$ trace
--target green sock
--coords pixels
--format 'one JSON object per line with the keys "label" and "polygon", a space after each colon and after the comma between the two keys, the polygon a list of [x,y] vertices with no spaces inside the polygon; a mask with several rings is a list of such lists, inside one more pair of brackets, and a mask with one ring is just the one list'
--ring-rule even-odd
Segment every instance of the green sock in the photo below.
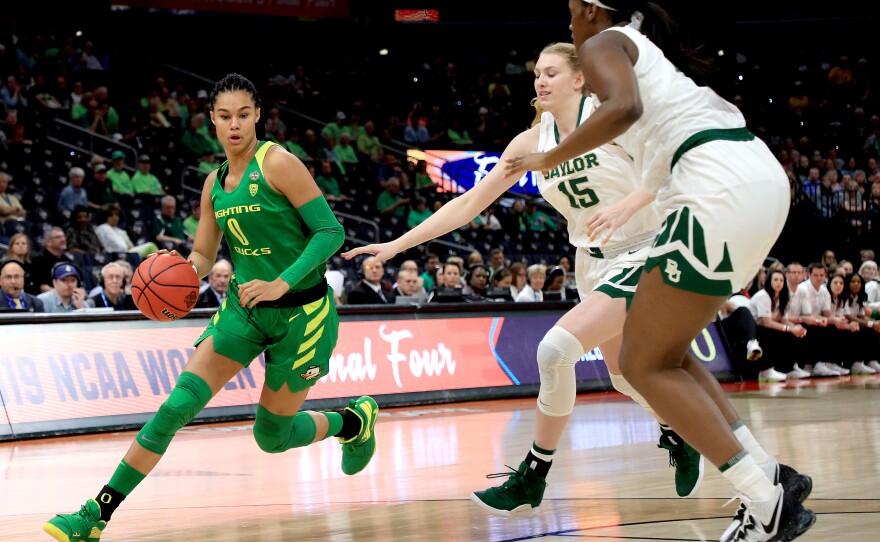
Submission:
{"label": "green sock", "polygon": [[131,493],[139,483],[145,479],[146,475],[138,471],[122,460],[110,480],[108,485],[120,493],[127,496]]}
{"label": "green sock", "polygon": [[342,430],[343,426],[343,419],[342,415],[338,412],[332,412],[326,411],[322,412],[326,417],[328,421],[329,427],[328,425],[327,437],[333,436],[337,436]]}

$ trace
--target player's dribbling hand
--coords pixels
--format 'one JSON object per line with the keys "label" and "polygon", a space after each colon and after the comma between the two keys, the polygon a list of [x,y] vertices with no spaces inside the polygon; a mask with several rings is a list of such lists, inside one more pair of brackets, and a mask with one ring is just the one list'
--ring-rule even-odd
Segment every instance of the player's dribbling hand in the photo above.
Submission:
{"label": "player's dribbling hand", "polygon": [[147,258],[149,258],[155,256],[169,254],[173,256],[176,256],[182,259],[186,259],[184,257],[175,250],[174,250],[161,249],[156,252],[147,256]]}
{"label": "player's dribbling hand", "polygon": [[386,261],[394,257],[399,252],[392,245],[391,243],[382,243],[378,244],[372,244],[361,247],[357,247],[340,255],[347,260],[354,258],[359,255],[364,254],[374,255],[382,261]]}

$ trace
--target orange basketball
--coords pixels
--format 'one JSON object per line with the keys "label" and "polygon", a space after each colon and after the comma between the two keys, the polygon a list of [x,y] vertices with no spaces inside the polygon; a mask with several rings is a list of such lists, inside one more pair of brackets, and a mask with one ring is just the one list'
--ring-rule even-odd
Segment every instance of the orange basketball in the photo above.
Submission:
{"label": "orange basketball", "polygon": [[200,282],[196,273],[189,262],[176,255],[161,254],[149,257],[142,262],[135,271],[132,278],[132,296],[135,304],[144,315],[155,321],[170,321],[179,319],[188,314],[198,301]]}

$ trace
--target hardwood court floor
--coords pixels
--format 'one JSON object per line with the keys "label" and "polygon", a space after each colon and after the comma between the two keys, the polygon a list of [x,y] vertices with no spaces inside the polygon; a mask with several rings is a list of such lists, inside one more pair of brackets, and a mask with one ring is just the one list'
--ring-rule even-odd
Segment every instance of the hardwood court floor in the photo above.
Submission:
{"label": "hardwood court floor", "polygon": [[[651,417],[617,393],[582,394],[549,476],[549,485],[539,514],[518,520],[488,516],[468,499],[470,492],[498,484],[483,475],[518,466],[532,442],[534,399],[463,403],[384,410],[377,426],[378,452],[368,469],[352,478],[340,473],[340,445],[334,440],[277,455],[263,454],[253,442],[249,422],[195,426],[182,431],[152,475],[124,502],[103,536],[102,541],[442,541],[581,540],[598,541],[717,540],[736,510],[736,503],[721,507],[733,495],[730,485],[709,465],[703,484],[693,499],[676,499],[667,454],[655,446],[659,431]],[[814,380],[795,384],[759,385],[752,383],[727,386],[736,407],[768,450],[814,478],[814,490],[807,504],[819,515],[815,527],[798,541],[868,542],[880,540],[880,376]],[[0,443],[0,532],[5,540],[52,540],[40,531],[43,522],[57,512],[71,512],[104,485],[135,434],[125,433]]]}

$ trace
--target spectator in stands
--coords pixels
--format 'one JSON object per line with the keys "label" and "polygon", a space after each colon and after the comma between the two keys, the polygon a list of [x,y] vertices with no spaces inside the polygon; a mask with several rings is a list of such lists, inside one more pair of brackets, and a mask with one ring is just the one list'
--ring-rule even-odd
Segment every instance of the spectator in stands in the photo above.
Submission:
{"label": "spectator in stands", "polygon": [[157,246],[166,248],[169,250],[176,250],[181,253],[190,251],[190,244],[187,240],[187,236],[181,218],[176,212],[177,206],[176,197],[167,195],[161,198],[160,214],[156,215],[153,219],[151,229],[153,240]]}
{"label": "spectator in stands", "polygon": [[419,303],[425,302],[426,294],[419,284],[419,276],[417,272],[410,268],[405,268],[401,267],[398,272],[396,284],[393,291],[395,299],[402,296],[417,298],[413,301]]}
{"label": "spectator in stands", "polygon": [[83,308],[87,299],[86,292],[82,287],[82,276],[75,265],[68,263],[60,263],[54,267],[52,272],[53,280],[53,289],[41,293],[37,297],[43,304],[46,313],[57,313],[70,312]]}
{"label": "spectator in stands", "polygon": [[304,131],[304,138],[302,142],[302,147],[313,160],[317,160],[320,155],[322,146],[315,130],[309,128]]}
{"label": "spectator in stands", "polygon": [[0,223],[4,223],[8,220],[22,220],[26,217],[26,212],[17,196],[13,194],[8,193],[8,186],[13,177],[4,171],[0,171]]}
{"label": "spectator in stands", "polygon": [[0,310],[4,311],[8,310],[32,312],[44,312],[43,302],[35,296],[24,291],[27,271],[19,260],[6,258],[0,261],[0,290],[3,296],[3,302],[0,306]]}
{"label": "spectator in stands", "polygon": [[482,263],[476,263],[469,266],[466,278],[466,285],[463,289],[462,293],[466,301],[485,301],[486,290],[488,285],[489,268]]}
{"label": "spectator in stands", "polygon": [[875,260],[875,254],[874,250],[870,249],[861,249],[860,252],[860,261],[863,262],[869,260]]}
{"label": "spectator in stands", "polygon": [[364,131],[357,137],[356,144],[359,158],[364,162],[373,163],[380,163],[384,156],[384,151],[381,145],[379,138],[375,133],[375,124],[372,120],[368,120],[364,125]]}
{"label": "spectator in stands", "polygon": [[[858,272],[865,281],[867,285],[872,282],[876,282],[878,271],[878,267],[877,263],[872,260],[865,260],[861,262]],[[849,270],[852,272],[852,269]]]}
{"label": "spectator in stands", "polygon": [[384,190],[379,195],[376,202],[376,208],[379,214],[385,216],[394,216],[402,218],[408,214],[408,206],[410,202],[410,198],[401,196],[401,185],[399,179],[392,177],[386,182]]}
{"label": "spectator in stands", "polygon": [[94,230],[101,244],[101,252],[110,253],[121,253],[128,252],[137,254],[142,259],[143,259],[159,250],[157,246],[153,241],[138,245],[134,245],[126,230],[119,226],[122,214],[122,210],[118,203],[116,204],[111,204],[105,215],[105,221]]}
{"label": "spectator in stands", "polygon": [[341,192],[339,181],[334,174],[333,165],[329,160],[321,160],[321,171],[315,177],[315,181],[327,201],[351,201],[353,198]]}
{"label": "spectator in stands", "polygon": [[505,256],[504,249],[500,247],[494,247],[489,252],[489,258],[490,278],[499,270],[506,267],[507,264]]}
{"label": "spectator in stands", "polygon": [[222,258],[217,260],[213,266],[207,278],[209,285],[201,293],[195,306],[198,308],[216,308],[220,306],[226,298],[228,291],[228,287],[232,276],[233,270],[232,264],[227,260]]}
{"label": "spectator in stands", "polygon": [[413,200],[412,206],[407,216],[407,224],[408,228],[413,228],[420,224],[433,214],[431,210],[427,208],[427,200],[420,196],[416,196]]}
{"label": "spectator in stands", "polygon": [[187,125],[187,128],[181,137],[180,144],[189,158],[194,159],[198,157],[204,156],[209,152],[216,153],[216,149],[206,129],[206,114],[199,112],[191,116]]}
{"label": "spectator in stands", "polygon": [[[441,266],[437,273],[437,282],[435,286],[429,293],[427,299],[428,302],[435,302],[448,301],[449,299],[437,293],[443,291],[463,288],[462,278],[462,270],[461,265],[448,259]],[[458,298],[451,298],[458,301]]]}
{"label": "spectator in stands", "polygon": [[439,255],[432,253],[425,254],[424,271],[420,276],[422,280],[422,286],[427,293],[435,287],[437,274],[440,266],[440,262]]}
{"label": "spectator in stands", "polygon": [[526,204],[526,209],[523,215],[527,229],[531,231],[541,232],[548,231],[555,231],[557,226],[556,222],[546,213],[538,209],[537,204],[533,199]]}
{"label": "spectator in stands", "polygon": [[289,133],[289,138],[286,132],[278,132],[277,135],[279,144],[292,154],[296,156],[305,163],[314,160],[312,158],[300,143],[300,138],[298,128],[293,128]]}
{"label": "spectator in stands", "polygon": [[166,195],[165,191],[162,184],[159,180],[151,171],[151,157],[147,154],[139,155],[137,171],[131,176],[132,188],[136,195],[150,197],[149,205],[154,206],[159,197]]}
{"label": "spectator in stands", "polygon": [[342,129],[346,119],[346,114],[342,111],[337,111],[334,120],[325,124],[320,133],[321,137],[326,140],[328,136],[332,136],[334,141],[339,141]]}
{"label": "spectator in stands", "polygon": [[502,229],[501,223],[495,213],[496,208],[494,204],[491,204],[478,215],[471,223],[471,228],[479,228],[484,230],[497,231]]}
{"label": "spectator in stands", "polygon": [[880,348],[880,341],[878,341],[878,333],[880,333],[880,323],[873,319],[872,309],[866,307],[867,297],[864,280],[859,274],[851,273],[844,278],[848,295],[846,301],[844,313],[849,320],[859,323],[860,328],[857,340],[858,357],[851,367],[852,374],[875,374],[880,372],[880,364],[877,360]]}
{"label": "spectator in stands", "polygon": [[517,302],[543,302],[543,288],[546,277],[546,266],[542,264],[532,264],[526,268],[526,283],[514,299]]}
{"label": "spectator in stands", "polygon": [[93,224],[90,210],[84,206],[78,206],[71,211],[68,228],[65,233],[67,240],[67,245],[70,252],[81,254],[93,255],[102,252],[102,247]]}
{"label": "spectator in stands", "polygon": [[31,261],[31,244],[29,236],[23,232],[19,232],[14,234],[10,237],[4,258],[13,258],[21,261],[29,265]]}
{"label": "spectator in stands", "polygon": [[793,299],[797,289],[804,279],[804,270],[803,266],[800,262],[794,261],[788,264],[785,269],[785,274],[786,284],[789,290],[789,300]]}
{"label": "spectator in stands", "polygon": [[190,199],[190,214],[183,221],[183,226],[187,237],[190,241],[194,240],[197,228],[201,215],[201,204],[200,195],[197,195]]}
{"label": "spectator in stands", "polygon": [[373,256],[364,259],[361,263],[361,279],[348,294],[346,303],[350,305],[369,304],[386,304],[394,302],[394,294],[389,285],[383,284],[384,270],[384,266],[381,260]]}
{"label": "spectator in stands", "polygon": [[55,226],[50,228],[44,239],[44,247],[42,253],[34,257],[31,271],[35,286],[34,290],[29,292],[36,295],[53,289],[53,281],[52,270],[55,265],[60,262],[72,263],[72,259],[67,253],[68,248],[65,232],[59,227]]}
{"label": "spectator in stands", "polygon": [[555,266],[547,271],[544,289],[544,293],[552,292],[559,295],[559,300],[568,300],[579,301],[579,296],[576,289],[567,288],[565,283],[566,279],[566,272],[561,266]]}
{"label": "spectator in stands", "polygon": [[[759,380],[768,381],[808,378],[810,373],[800,368],[797,363],[791,364],[790,360],[799,358],[803,351],[804,342],[799,340],[807,336],[807,331],[801,324],[791,324],[786,316],[789,302],[789,289],[785,283],[785,274],[777,270],[771,270],[763,288],[757,292],[749,301],[750,312],[757,326],[757,341],[762,344],[762,362],[757,367]],[[786,373],[782,373],[775,368],[778,366],[783,369],[788,369]]]}
{"label": "spectator in stands", "polygon": [[521,262],[514,262],[509,265],[508,268],[512,274],[511,293],[513,299],[516,300],[520,292],[522,292],[527,284],[527,266]]}
{"label": "spectator in stands", "polygon": [[88,207],[88,196],[86,191],[82,185],[84,180],[85,174],[84,170],[79,167],[72,167],[68,173],[69,182],[60,192],[57,206],[58,212],[66,218],[69,218],[74,209],[78,207]]}
{"label": "spectator in stands", "polygon": [[125,277],[125,269],[117,262],[110,262],[103,266],[100,271],[101,277],[101,291],[95,294],[88,299],[88,306],[95,308],[111,308],[115,311],[122,310],[138,310],[131,296],[126,294],[125,289],[126,282]]}
{"label": "spectator in stands", "polygon": [[[482,255],[478,250],[474,250],[468,254],[466,264],[468,268],[475,264],[484,264],[484,259]],[[487,274],[488,272],[488,266],[487,268]],[[487,282],[488,280],[488,274],[487,276]]]}
{"label": "spectator in stands", "polygon": [[513,276],[509,268],[504,267],[493,271],[490,280],[491,286],[495,288],[511,288]]}
{"label": "spectator in stands", "polygon": [[28,107],[28,101],[25,95],[25,85],[19,82],[15,75],[8,75],[6,79],[6,83],[4,87],[0,88],[0,98],[7,109],[16,109],[23,110]]}
{"label": "spectator in stands", "polygon": [[513,203],[510,209],[499,217],[503,231],[513,233],[527,231],[526,221],[524,216],[526,209],[526,204],[524,198],[516,198]]}
{"label": "spectator in stands", "polygon": [[343,164],[357,164],[359,161],[355,147],[351,143],[351,136],[347,133],[343,132],[340,136],[339,142],[334,147],[334,152]]}
{"label": "spectator in stands", "polygon": [[113,189],[112,184],[108,179],[106,164],[100,163],[94,166],[91,177],[84,185],[87,193],[89,208],[97,210],[106,211],[112,204],[117,203],[117,197]]}
{"label": "spectator in stands", "polygon": [[265,121],[265,132],[267,139],[278,142],[278,132],[287,133],[287,126],[281,117],[280,109],[276,107],[272,107],[269,109],[269,113]]}
{"label": "spectator in stands", "polygon": [[854,273],[853,263],[848,260],[843,259],[839,262],[837,267],[838,271],[842,273],[845,276]]}
{"label": "spectator in stands", "polygon": [[377,168],[376,174],[380,187],[385,188],[390,179],[397,178],[400,186],[405,186],[409,185],[409,179],[405,172],[398,162],[397,157],[393,154],[389,153],[384,156],[384,163]]}
{"label": "spectator in stands", "polygon": [[133,187],[130,175],[125,169],[125,153],[120,150],[114,150],[111,155],[111,161],[112,167],[107,172],[107,177],[110,179],[111,185],[117,197],[117,201],[125,207],[130,204],[134,195]]}

